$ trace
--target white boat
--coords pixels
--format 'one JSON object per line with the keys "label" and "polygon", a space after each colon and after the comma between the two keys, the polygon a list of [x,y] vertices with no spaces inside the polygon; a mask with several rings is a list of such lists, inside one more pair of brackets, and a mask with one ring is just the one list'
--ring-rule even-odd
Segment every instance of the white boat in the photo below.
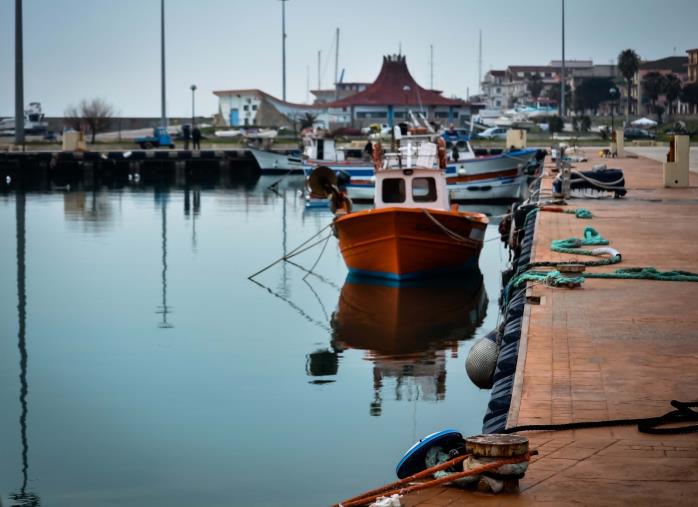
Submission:
{"label": "white boat", "polygon": [[452,200],[460,201],[479,200],[517,200],[524,197],[528,187],[528,175],[527,168],[536,161],[537,149],[525,149],[505,152],[500,154],[468,159],[454,163],[455,172],[447,171],[447,181]]}
{"label": "white boat", "polygon": [[270,150],[252,148],[248,148],[256,160],[262,172],[267,174],[282,173],[303,173],[303,158],[299,154],[278,152]]}
{"label": "white boat", "polygon": [[215,136],[219,138],[236,138],[244,135],[244,130],[239,130],[231,129],[229,130],[216,130],[214,133]]}
{"label": "white boat", "polygon": [[[517,200],[525,196],[528,186],[528,168],[536,162],[537,149],[529,149],[506,151],[496,155],[476,156],[470,144],[466,140],[464,149],[459,151],[459,161],[449,160],[445,172],[451,199],[458,201],[483,200]],[[375,180],[373,173],[355,175],[347,171],[352,178],[346,186],[347,195],[354,201],[370,201],[374,200]],[[405,136],[401,138],[399,151],[404,159],[415,156],[415,151],[421,140],[421,136]],[[342,168],[330,165],[331,169],[338,170]]]}
{"label": "white boat", "polygon": [[[27,134],[37,134],[42,135],[46,133],[48,129],[48,123],[44,119],[44,114],[42,113],[41,104],[38,102],[31,102],[26,110],[24,110],[24,132]],[[0,135],[14,135],[15,129],[15,121],[14,117],[0,119]]]}

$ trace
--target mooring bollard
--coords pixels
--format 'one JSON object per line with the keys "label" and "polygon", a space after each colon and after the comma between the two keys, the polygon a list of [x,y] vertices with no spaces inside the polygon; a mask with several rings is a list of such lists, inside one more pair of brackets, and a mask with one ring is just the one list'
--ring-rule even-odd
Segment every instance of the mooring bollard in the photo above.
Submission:
{"label": "mooring bollard", "polygon": [[[517,458],[526,456],[529,451],[529,443],[526,437],[510,434],[489,434],[470,437],[465,439],[465,451],[472,455],[463,463],[464,469],[472,468],[505,459]],[[492,471],[482,474],[477,484],[478,491],[497,493],[501,492],[516,493],[519,489],[519,480],[524,474],[528,465],[528,460],[520,463],[504,465]]]}

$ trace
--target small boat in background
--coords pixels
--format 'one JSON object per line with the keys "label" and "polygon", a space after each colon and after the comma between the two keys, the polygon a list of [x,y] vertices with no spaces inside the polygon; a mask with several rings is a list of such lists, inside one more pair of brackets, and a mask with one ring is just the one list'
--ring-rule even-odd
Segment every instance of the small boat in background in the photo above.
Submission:
{"label": "small boat in background", "polygon": [[445,141],[439,137],[438,145],[427,140],[414,146],[409,141],[402,151],[383,156],[380,143],[374,143],[373,157],[375,168],[375,196],[373,209],[351,211],[351,201],[334,185],[320,176],[312,182],[312,191],[319,196],[329,196],[335,216],[334,227],[342,254],[350,273],[396,280],[414,279],[439,273],[469,270],[477,265],[488,221],[484,214],[458,211],[457,205],[451,206],[444,171],[446,166]]}
{"label": "small boat in background", "polygon": [[269,174],[294,173],[303,173],[303,160],[302,156],[298,150],[293,150],[289,152],[283,152],[253,148],[248,148],[257,162],[262,173]]}

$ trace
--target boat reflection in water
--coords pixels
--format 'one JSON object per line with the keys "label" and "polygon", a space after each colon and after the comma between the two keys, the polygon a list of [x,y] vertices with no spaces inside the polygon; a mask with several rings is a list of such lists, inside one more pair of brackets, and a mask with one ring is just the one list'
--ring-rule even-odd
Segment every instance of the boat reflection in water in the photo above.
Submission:
{"label": "boat reflection in water", "polygon": [[365,358],[373,362],[374,400],[371,405],[371,415],[380,415],[381,411],[383,381],[389,379],[395,381],[395,399],[438,401],[444,399],[446,388],[446,363],[449,350],[452,357],[457,357],[458,343],[471,337],[485,317],[487,299],[481,272],[477,270],[465,275],[396,284],[371,278],[349,276],[341,291],[337,309],[331,319],[333,350],[339,351],[351,348],[366,350]]}

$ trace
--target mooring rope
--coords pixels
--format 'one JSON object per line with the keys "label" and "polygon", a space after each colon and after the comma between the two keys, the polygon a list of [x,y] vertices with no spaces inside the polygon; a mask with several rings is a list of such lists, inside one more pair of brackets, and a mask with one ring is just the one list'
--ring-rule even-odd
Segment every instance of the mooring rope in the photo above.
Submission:
{"label": "mooring rope", "polygon": [[651,434],[684,434],[698,432],[698,425],[664,428],[659,428],[658,426],[675,423],[698,421],[698,412],[691,410],[691,407],[698,407],[698,402],[684,402],[672,400],[671,405],[677,409],[658,417],[619,419],[553,424],[542,424],[522,425],[504,429],[502,433],[515,433],[525,431],[557,431],[615,426],[637,425],[639,432]]}
{"label": "mooring rope", "polygon": [[302,243],[283,256],[248,277],[250,280],[272,267],[280,262],[285,261],[327,240],[327,238],[324,238],[308,246],[307,245],[315,238],[323,233],[328,228],[332,227],[333,223],[329,223]]}
{"label": "mooring rope", "polygon": [[470,245],[472,245],[476,241],[464,237],[454,231],[450,229],[444,225],[433,216],[426,208],[422,208],[422,210],[428,218],[448,236],[455,240],[455,241]]}

